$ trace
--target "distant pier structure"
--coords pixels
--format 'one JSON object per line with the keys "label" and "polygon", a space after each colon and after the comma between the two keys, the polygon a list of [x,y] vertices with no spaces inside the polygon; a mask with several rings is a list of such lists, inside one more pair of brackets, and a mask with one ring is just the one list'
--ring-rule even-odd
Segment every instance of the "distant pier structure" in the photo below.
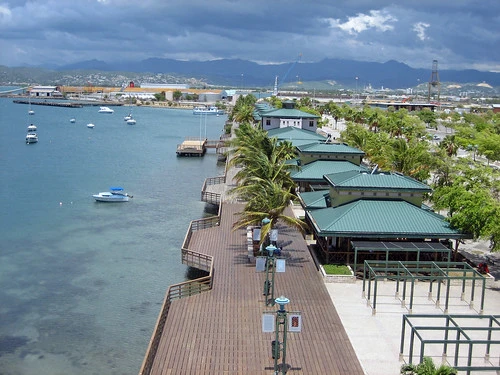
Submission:
{"label": "distant pier structure", "polygon": [[201,157],[206,153],[207,149],[211,148],[216,149],[216,153],[221,156],[226,152],[226,141],[227,137],[222,137],[218,140],[211,140],[194,137],[187,137],[182,143],[177,145],[177,151],[176,149],[177,156],[194,156]]}
{"label": "distant pier structure", "polygon": [[1,91],[0,93],[0,97],[6,96],[10,96],[14,94],[24,94],[30,88],[28,87],[20,87],[22,88],[17,88],[4,91]]}
{"label": "distant pier structure", "polygon": [[177,150],[176,152],[178,156],[203,156],[206,152],[206,147],[207,141],[206,139],[192,138],[186,138],[181,144],[177,145]]}

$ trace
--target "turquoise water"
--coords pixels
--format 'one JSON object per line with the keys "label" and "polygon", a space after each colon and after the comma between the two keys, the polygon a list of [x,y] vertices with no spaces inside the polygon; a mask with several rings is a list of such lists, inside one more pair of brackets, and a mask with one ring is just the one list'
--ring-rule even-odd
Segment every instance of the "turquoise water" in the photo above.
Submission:
{"label": "turquoise water", "polygon": [[[175,153],[176,145],[188,136],[198,137],[200,133],[214,140],[220,136],[226,116],[201,118],[185,110],[133,107],[137,125],[127,125],[123,119],[129,108],[115,107],[115,114],[98,114],[98,107],[68,108],[34,106],[35,116],[27,116],[28,105],[15,104],[9,98],[0,98],[0,234],[0,373],[29,375],[80,374],[138,374],[166,289],[171,284],[185,281],[186,268],[180,263],[180,249],[189,221],[204,216],[206,207],[200,200],[200,190],[205,178],[223,174],[223,167],[212,150],[202,158],[178,158]],[[135,197],[130,202],[113,204],[95,203],[90,195],[117,185]],[[28,121],[38,126],[39,142],[27,146],[24,141]],[[94,130],[86,127],[90,121],[95,124]]]}

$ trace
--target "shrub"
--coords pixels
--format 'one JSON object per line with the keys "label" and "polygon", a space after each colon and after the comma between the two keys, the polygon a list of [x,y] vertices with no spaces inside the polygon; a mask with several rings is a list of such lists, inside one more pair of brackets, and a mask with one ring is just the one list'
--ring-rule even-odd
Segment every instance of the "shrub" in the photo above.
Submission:
{"label": "shrub", "polygon": [[351,271],[348,266],[344,265],[326,264],[327,265],[323,265],[324,270],[327,275],[351,275]]}

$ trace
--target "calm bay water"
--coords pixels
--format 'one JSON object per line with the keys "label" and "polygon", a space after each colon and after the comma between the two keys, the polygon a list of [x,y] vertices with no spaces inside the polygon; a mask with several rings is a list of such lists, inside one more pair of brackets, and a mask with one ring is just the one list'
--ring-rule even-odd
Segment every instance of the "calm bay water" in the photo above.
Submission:
{"label": "calm bay water", "polygon": [[[175,153],[176,146],[187,136],[207,135],[211,139],[218,139],[227,116],[196,117],[190,111],[141,107],[131,108],[138,124],[128,126],[122,118],[128,114],[129,108],[117,106],[113,115],[97,113],[99,107],[69,108],[34,106],[35,116],[27,116],[28,105],[15,104],[9,98],[0,98],[0,105],[0,338],[0,375],[111,374],[138,374],[167,286],[185,280],[186,268],[180,263],[180,247],[190,221],[204,216],[205,204],[200,201],[200,190],[205,178],[223,174],[223,167],[212,150],[202,158],[178,158]],[[114,204],[96,203],[90,195],[118,185],[135,197],[130,202]],[[24,139],[29,121],[38,126],[38,144],[26,145]],[[96,124],[93,130],[85,126],[90,122]]]}

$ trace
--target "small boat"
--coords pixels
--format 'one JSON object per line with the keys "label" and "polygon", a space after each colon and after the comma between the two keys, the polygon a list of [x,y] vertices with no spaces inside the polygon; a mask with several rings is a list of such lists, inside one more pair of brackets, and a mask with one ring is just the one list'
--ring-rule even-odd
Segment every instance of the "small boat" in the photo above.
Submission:
{"label": "small boat", "polygon": [[110,107],[100,107],[99,111],[97,112],[102,113],[106,113],[110,114],[114,113],[114,110],[109,108]]}
{"label": "small boat", "polygon": [[133,114],[129,113],[130,114],[124,117],[124,121],[128,121],[128,120],[132,119],[132,115]]}
{"label": "small boat", "polygon": [[30,124],[27,128],[28,133],[32,132],[36,132],[37,128],[36,125],[32,124]]}
{"label": "small boat", "polygon": [[93,197],[97,202],[125,202],[129,201],[129,198],[133,198],[134,197],[128,194],[123,191],[123,188],[119,187],[111,187],[109,192],[101,192],[97,194],[94,194]]}
{"label": "small boat", "polygon": [[75,123],[76,121],[76,119],[75,118],[71,118],[70,121],[70,123]]}
{"label": "small boat", "polygon": [[29,110],[28,113],[30,115],[34,115],[35,114],[34,110]]}
{"label": "small boat", "polygon": [[193,108],[193,114],[198,115],[220,115],[224,114],[224,110],[219,109],[215,106],[199,106]]}
{"label": "small boat", "polygon": [[136,124],[136,120],[135,119],[131,117],[131,118],[126,121],[127,123],[127,124],[131,125],[135,125]]}
{"label": "small boat", "polygon": [[26,142],[27,144],[36,143],[38,142],[38,138],[37,134],[33,132],[28,132],[26,136]]}
{"label": "small boat", "polygon": [[94,128],[95,125],[91,123],[90,123],[86,125],[88,126],[86,127],[90,128]]}

